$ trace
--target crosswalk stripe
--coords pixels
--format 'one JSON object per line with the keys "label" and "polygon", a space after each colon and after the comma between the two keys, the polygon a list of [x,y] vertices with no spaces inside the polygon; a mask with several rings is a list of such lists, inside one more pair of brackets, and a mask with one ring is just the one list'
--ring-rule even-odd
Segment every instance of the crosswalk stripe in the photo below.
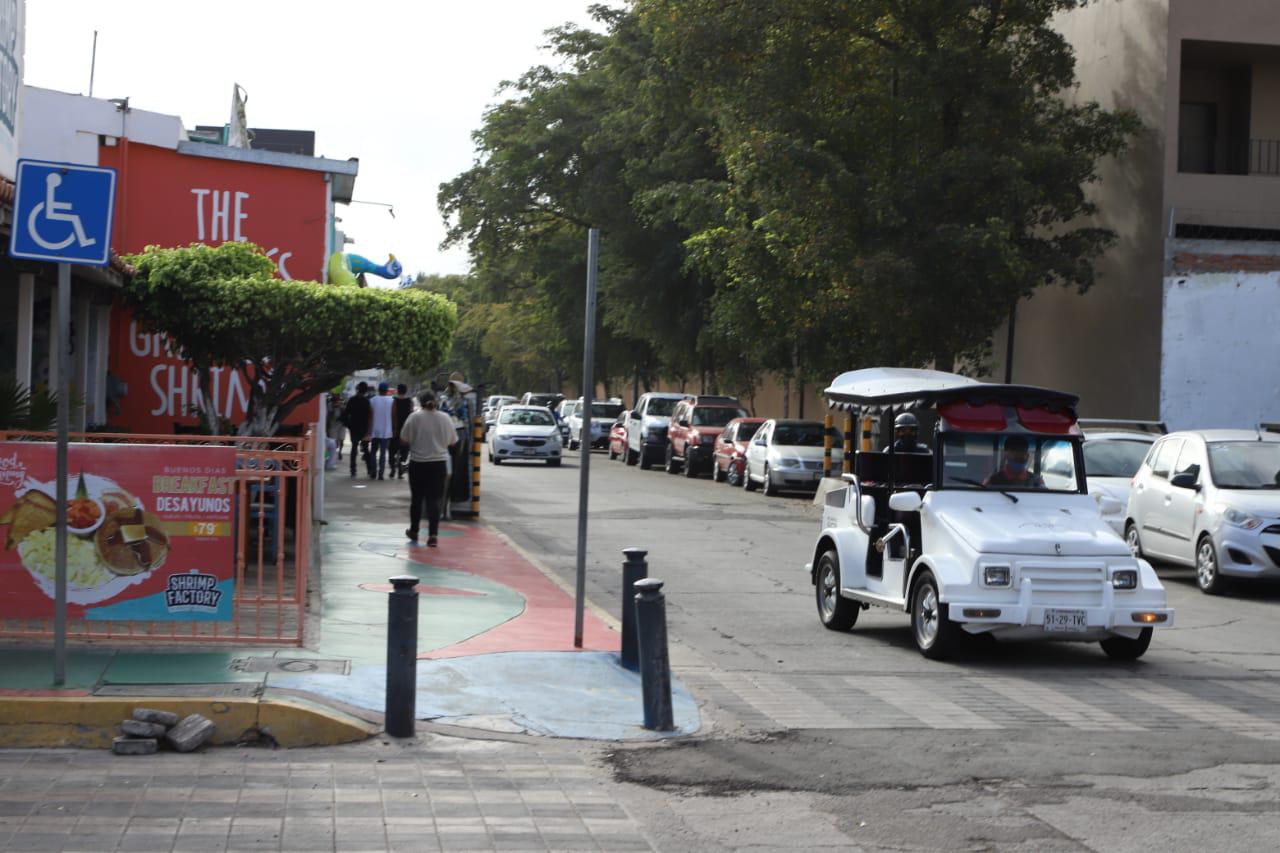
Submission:
{"label": "crosswalk stripe", "polygon": [[737,695],[758,711],[781,725],[791,728],[858,728],[853,721],[810,695],[789,684],[780,676],[763,673],[713,672],[713,677],[723,686]]}
{"label": "crosswalk stripe", "polygon": [[1280,739],[1280,725],[1270,721],[1206,699],[1202,699],[1151,681],[1131,682],[1114,679],[1094,679],[1095,683],[1142,701],[1197,721],[1205,725],[1260,739]]}
{"label": "crosswalk stripe", "polygon": [[1077,699],[1064,692],[1027,679],[1007,677],[978,677],[970,680],[980,686],[1074,728],[1143,731],[1144,727],[1128,719]]}
{"label": "crosswalk stripe", "polygon": [[1232,690],[1244,692],[1274,702],[1280,702],[1280,685],[1273,682],[1267,682],[1247,680],[1234,680],[1220,679],[1213,682],[1218,685]]}
{"label": "crosswalk stripe", "polygon": [[973,712],[956,703],[940,698],[935,690],[920,681],[896,676],[849,676],[842,680],[883,702],[893,706],[931,728],[946,729],[1001,729],[1002,725]]}

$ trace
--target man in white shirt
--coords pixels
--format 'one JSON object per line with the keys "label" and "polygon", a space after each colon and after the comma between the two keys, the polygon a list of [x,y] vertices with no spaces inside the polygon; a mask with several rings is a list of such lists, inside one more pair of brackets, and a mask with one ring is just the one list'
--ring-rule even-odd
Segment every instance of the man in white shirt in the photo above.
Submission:
{"label": "man in white shirt", "polygon": [[428,522],[428,546],[437,547],[440,506],[447,474],[446,461],[450,448],[458,442],[458,436],[450,416],[438,410],[436,396],[431,390],[426,390],[419,397],[421,408],[410,415],[403,425],[399,436],[403,446],[408,448],[408,471],[411,496],[410,511],[410,526],[405,532],[407,538],[417,543],[422,510],[425,503]]}
{"label": "man in white shirt", "polygon": [[371,432],[372,440],[371,454],[377,458],[377,479],[383,481],[392,432],[392,424],[393,398],[388,395],[389,383],[381,382],[378,386],[378,395],[370,401],[372,416]]}

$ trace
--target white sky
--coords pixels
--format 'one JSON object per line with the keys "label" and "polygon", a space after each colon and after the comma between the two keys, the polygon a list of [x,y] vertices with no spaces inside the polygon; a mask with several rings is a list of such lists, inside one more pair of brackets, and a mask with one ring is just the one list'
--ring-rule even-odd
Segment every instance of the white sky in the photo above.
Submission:
{"label": "white sky", "polygon": [[361,159],[354,198],[394,204],[394,220],[384,208],[360,205],[336,208],[354,251],[380,264],[393,251],[410,274],[464,272],[468,263],[463,248],[439,252],[445,228],[436,207],[437,186],[471,166],[474,154],[470,133],[479,127],[483,110],[495,101],[496,86],[549,57],[542,50],[545,29],[571,21],[585,26],[590,0],[345,0],[220,0],[214,4],[187,0],[27,0],[25,83],[87,95],[93,30],[99,31],[94,97],[129,97],[136,108],[181,116],[186,127],[224,124],[229,118],[233,82],[248,91],[247,115],[250,126],[316,130],[318,156]]}

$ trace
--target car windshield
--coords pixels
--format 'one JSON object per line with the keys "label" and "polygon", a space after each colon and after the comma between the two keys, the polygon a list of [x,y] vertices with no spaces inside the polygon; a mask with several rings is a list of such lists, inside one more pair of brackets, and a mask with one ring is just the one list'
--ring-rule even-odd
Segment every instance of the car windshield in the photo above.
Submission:
{"label": "car windshield", "polygon": [[1105,477],[1130,478],[1136,474],[1152,445],[1150,441],[1124,439],[1087,440],[1082,444],[1086,477]]}
{"label": "car windshield", "polygon": [[619,414],[624,410],[622,404],[604,403],[592,403],[592,418],[617,418]]}
{"label": "car windshield", "polygon": [[775,429],[771,443],[776,446],[802,446],[819,447],[823,445],[823,424],[816,423],[792,424],[779,424]]}
{"label": "car windshield", "polygon": [[504,409],[501,414],[500,419],[501,424],[525,426],[549,426],[554,425],[554,419],[550,411],[538,409]]}
{"label": "car windshield", "polygon": [[759,428],[760,423],[740,423],[737,429],[736,438],[737,441],[745,441],[751,438]]}
{"label": "car windshield", "polygon": [[747,416],[742,409],[723,407],[695,407],[692,414],[692,426],[701,426],[723,427],[733,419]]}
{"label": "car windshield", "polygon": [[1280,442],[1267,441],[1208,442],[1210,470],[1213,482],[1218,488],[1231,489],[1280,489]]}
{"label": "car windshield", "polygon": [[1030,490],[1035,491],[1080,492],[1080,480],[1075,461],[1074,440],[1021,434],[969,433],[943,433],[942,450],[943,484],[945,488],[1002,491]]}
{"label": "car windshield", "polygon": [[679,401],[675,399],[659,398],[651,398],[648,403],[646,414],[650,416],[656,416],[669,417],[672,413],[676,405]]}
{"label": "car windshield", "polygon": [[549,407],[555,405],[557,398],[555,395],[531,395],[526,405],[539,406],[545,406]]}

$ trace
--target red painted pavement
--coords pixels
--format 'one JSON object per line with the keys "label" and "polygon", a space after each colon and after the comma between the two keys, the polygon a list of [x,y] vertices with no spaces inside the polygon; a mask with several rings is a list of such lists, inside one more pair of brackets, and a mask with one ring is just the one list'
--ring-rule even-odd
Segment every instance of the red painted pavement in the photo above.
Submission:
{"label": "red painted pavement", "polygon": [[[441,538],[439,548],[406,547],[396,555],[413,561],[472,574],[511,588],[525,599],[525,608],[519,616],[462,642],[421,654],[418,658],[439,659],[489,653],[525,651],[574,651],[574,599],[511,547],[496,533],[480,525],[446,525],[443,529],[462,534]],[[584,614],[584,651],[619,651],[619,635],[588,609]]]}

